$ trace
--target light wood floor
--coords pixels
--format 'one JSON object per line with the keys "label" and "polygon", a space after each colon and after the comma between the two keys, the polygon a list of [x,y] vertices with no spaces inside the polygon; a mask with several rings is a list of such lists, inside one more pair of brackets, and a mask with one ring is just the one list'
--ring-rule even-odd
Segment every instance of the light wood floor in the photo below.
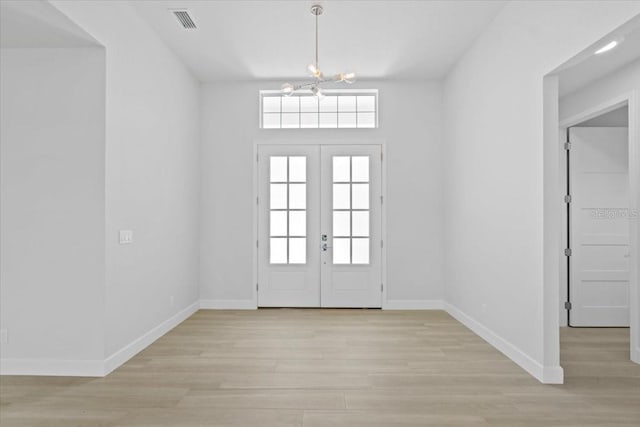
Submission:
{"label": "light wood floor", "polygon": [[628,329],[562,329],[562,360],[567,384],[560,386],[543,385],[442,311],[403,312],[370,310],[287,310],[269,309],[254,311],[200,311],[106,378],[0,377],[0,426],[34,426],[295,426],[556,425],[640,425],[640,367],[628,361]]}

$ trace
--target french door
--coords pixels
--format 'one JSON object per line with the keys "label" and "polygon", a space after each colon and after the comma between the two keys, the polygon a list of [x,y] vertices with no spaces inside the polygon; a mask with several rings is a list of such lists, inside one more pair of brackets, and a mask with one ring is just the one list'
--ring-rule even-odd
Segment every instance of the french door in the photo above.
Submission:
{"label": "french door", "polygon": [[382,307],[381,251],[381,146],[375,145],[260,145],[258,154],[258,307]]}

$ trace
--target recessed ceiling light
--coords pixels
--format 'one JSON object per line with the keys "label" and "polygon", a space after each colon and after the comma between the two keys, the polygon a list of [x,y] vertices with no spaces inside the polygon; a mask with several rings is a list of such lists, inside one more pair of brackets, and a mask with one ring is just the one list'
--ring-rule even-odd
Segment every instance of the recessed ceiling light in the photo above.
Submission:
{"label": "recessed ceiling light", "polygon": [[596,55],[604,53],[613,49],[617,46],[618,46],[619,42],[616,40],[614,40],[605,45],[596,51],[595,52]]}

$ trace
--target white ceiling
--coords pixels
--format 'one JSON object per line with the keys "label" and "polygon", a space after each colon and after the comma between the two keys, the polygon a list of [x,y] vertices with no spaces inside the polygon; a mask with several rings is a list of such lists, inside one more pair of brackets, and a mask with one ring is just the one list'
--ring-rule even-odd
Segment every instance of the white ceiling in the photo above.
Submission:
{"label": "white ceiling", "polygon": [[[320,2],[324,7],[324,14],[319,17],[320,67],[328,74],[346,71],[356,72],[359,78],[439,78],[444,76],[504,5],[505,1],[325,1]],[[309,9],[316,2],[304,0],[290,1],[242,1],[148,0],[131,2],[137,11],[201,81],[300,78],[306,77],[306,67],[314,58],[314,18]],[[186,7],[198,26],[197,30],[183,30],[169,9]]]}
{"label": "white ceiling", "polygon": [[1,0],[0,5],[0,48],[46,48],[95,46],[99,44],[93,38],[49,3],[44,1],[16,0]]}
{"label": "white ceiling", "polygon": [[[576,91],[635,61],[640,59],[640,16],[638,16],[588,48],[559,68],[559,93],[561,97]],[[611,41],[620,39],[624,40],[614,49],[596,56],[594,52]]]}

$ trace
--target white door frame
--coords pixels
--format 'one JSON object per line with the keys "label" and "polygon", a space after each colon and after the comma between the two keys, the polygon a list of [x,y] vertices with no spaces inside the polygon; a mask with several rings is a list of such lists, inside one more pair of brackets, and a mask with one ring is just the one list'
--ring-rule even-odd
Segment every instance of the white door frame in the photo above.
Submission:
{"label": "white door frame", "polygon": [[[253,165],[252,169],[253,173],[252,180],[253,184],[252,199],[254,201],[253,206],[252,242],[254,242],[252,251],[253,255],[252,262],[252,308],[258,309],[258,295],[257,291],[258,277],[258,223],[259,219],[258,198],[259,185],[258,162],[259,145],[373,145],[379,145],[381,148],[383,159],[381,167],[381,190],[383,198],[383,203],[381,207],[381,238],[385,243],[387,240],[387,224],[386,205],[387,201],[386,148],[386,140],[373,138],[369,139],[355,139],[355,140],[328,138],[303,138],[299,141],[286,140],[282,139],[262,139],[254,140],[253,149]],[[387,305],[387,291],[388,287],[387,278],[387,246],[386,242],[382,248],[381,257],[381,275],[383,284],[382,301],[382,309],[386,309]]]}
{"label": "white door frame", "polygon": [[[640,132],[638,120],[640,113],[638,102],[638,95],[636,91],[632,91],[610,99],[598,105],[592,106],[577,114],[559,122],[559,140],[558,148],[561,152],[561,159],[565,159],[564,144],[564,137],[568,128],[616,109],[627,104],[629,109],[629,164],[630,198],[629,203],[630,213],[639,212],[640,204]],[[630,298],[629,302],[630,312],[630,359],[636,363],[640,363],[640,343],[637,335],[640,330],[639,295],[639,248],[639,217],[629,220],[630,233],[629,246],[631,255],[629,263],[630,275]],[[559,253],[561,273],[559,295],[566,295],[567,279],[566,260],[563,253]],[[562,244],[567,245],[567,220],[566,215],[562,215]],[[561,190],[563,195],[566,187],[566,163],[559,161],[563,185]],[[565,312],[558,326],[566,324],[566,312]],[[565,301],[561,301],[560,310],[564,313],[563,305]]]}

